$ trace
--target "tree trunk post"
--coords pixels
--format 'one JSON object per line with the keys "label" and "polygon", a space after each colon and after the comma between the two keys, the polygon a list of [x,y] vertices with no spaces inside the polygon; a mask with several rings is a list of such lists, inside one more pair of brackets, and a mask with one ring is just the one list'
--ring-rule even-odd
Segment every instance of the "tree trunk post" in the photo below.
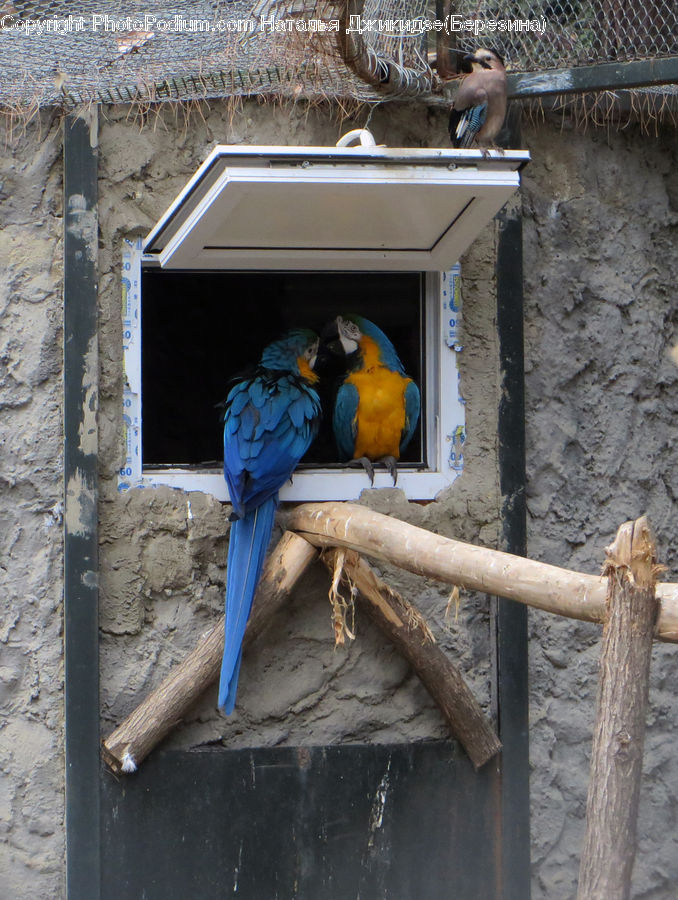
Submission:
{"label": "tree trunk post", "polygon": [[652,642],[658,614],[658,603],[655,596],[656,554],[654,539],[647,519],[643,517],[621,526],[612,545],[606,549],[607,556],[604,572],[608,578],[608,614],[603,628],[596,720],[594,729],[584,848],[581,860],[577,900],[629,900],[636,845],[636,827],[640,788]]}

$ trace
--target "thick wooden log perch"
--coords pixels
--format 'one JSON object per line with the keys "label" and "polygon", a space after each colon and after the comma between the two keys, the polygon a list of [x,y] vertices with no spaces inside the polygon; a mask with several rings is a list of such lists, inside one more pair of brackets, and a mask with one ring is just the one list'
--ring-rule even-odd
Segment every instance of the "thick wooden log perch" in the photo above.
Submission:
{"label": "thick wooden log perch", "polygon": [[[201,693],[218,678],[224,644],[224,616],[213,629],[205,635],[196,647],[134,711],[103,743],[103,758],[115,773],[132,773],[154,747],[178,724]],[[263,631],[270,618],[281,606],[317,554],[315,548],[302,538],[286,531],[281,540],[267,560],[255,598],[243,643],[245,648]]]}
{"label": "thick wooden log perch", "polygon": [[608,578],[608,616],[603,628],[596,722],[594,731],[588,800],[585,844],[580,869],[577,900],[629,900],[636,847],[636,826],[640,789],[652,643],[658,610],[655,594],[656,554],[654,541],[647,519],[643,517],[621,526],[614,542],[607,550],[606,571]]}
{"label": "thick wooden log perch", "polygon": [[[330,502],[299,505],[290,515],[288,526],[318,547],[337,546],[350,548],[370,556],[388,561],[411,572],[469,589],[481,591],[520,602],[555,614],[601,623],[606,619],[607,583],[601,576],[584,574],[440,536],[416,526],[351,503]],[[678,584],[657,584],[655,593],[662,604],[654,636],[660,640],[678,642]]]}
{"label": "thick wooden log perch", "polygon": [[346,577],[358,590],[357,598],[363,608],[416,671],[443,714],[455,738],[461,743],[477,770],[500,751],[502,745],[458,669],[436,644],[423,616],[417,608],[391,589],[355,551],[329,550],[321,556],[331,573],[340,565]]}

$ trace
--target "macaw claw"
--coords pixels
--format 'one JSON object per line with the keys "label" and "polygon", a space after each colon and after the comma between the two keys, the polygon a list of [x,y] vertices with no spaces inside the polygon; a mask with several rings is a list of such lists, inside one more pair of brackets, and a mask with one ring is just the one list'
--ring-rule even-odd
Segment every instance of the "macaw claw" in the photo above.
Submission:
{"label": "macaw claw", "polygon": [[366,457],[362,457],[350,460],[343,464],[347,467],[360,467],[364,469],[369,478],[372,485],[374,484],[374,468],[371,461]]}
{"label": "macaw claw", "polygon": [[[359,458],[350,460],[343,465],[349,467],[359,467],[363,468],[369,478],[372,485],[374,484],[374,466],[371,460],[364,456]],[[383,464],[393,479],[394,487],[397,483],[397,460],[392,456],[385,456],[376,461],[377,464]]]}
{"label": "macaw claw", "polygon": [[397,483],[397,460],[392,456],[386,456],[377,461],[383,464],[393,479],[394,487]]}

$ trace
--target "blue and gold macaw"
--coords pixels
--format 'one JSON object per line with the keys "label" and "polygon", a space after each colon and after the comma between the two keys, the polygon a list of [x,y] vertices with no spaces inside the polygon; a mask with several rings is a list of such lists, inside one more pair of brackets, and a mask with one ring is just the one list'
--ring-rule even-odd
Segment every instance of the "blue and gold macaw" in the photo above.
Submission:
{"label": "blue and gold macaw", "polygon": [[226,594],[225,642],[217,704],[228,714],[233,711],[241,660],[241,646],[254,595],[272,531],[279,490],[291,475],[317,434],[320,422],[320,401],[313,386],[319,379],[313,371],[319,344],[317,334],[308,330],[294,330],[265,348],[254,376],[239,381],[230,391],[225,403],[224,426],[224,473],[233,507],[229,545]]}
{"label": "blue and gold macaw", "polygon": [[395,484],[397,480],[397,462],[414,435],[420,415],[420,392],[414,381],[405,374],[404,368],[391,341],[375,324],[359,315],[337,316],[335,321],[337,336],[349,363],[349,369],[337,393],[333,414],[333,430],[341,460],[363,465],[373,483],[374,477],[373,463],[380,462],[386,466]]}

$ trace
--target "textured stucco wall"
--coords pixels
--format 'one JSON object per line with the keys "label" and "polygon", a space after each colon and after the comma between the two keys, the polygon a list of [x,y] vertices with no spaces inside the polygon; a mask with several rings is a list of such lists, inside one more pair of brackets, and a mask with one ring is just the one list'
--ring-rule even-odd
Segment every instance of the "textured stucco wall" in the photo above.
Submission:
{"label": "textured stucco wall", "polygon": [[[623,520],[648,511],[657,532],[661,559],[675,581],[675,426],[677,374],[665,352],[676,336],[678,181],[674,132],[645,138],[636,131],[577,134],[549,121],[523,135],[534,157],[524,177],[529,545],[531,557],[597,573],[606,546]],[[0,579],[7,601],[0,614],[0,894],[13,898],[63,897],[63,726],[61,611],[61,304],[61,130],[47,117],[0,147],[0,252],[4,276],[0,283],[0,519]],[[220,105],[186,125],[165,111],[142,125],[124,110],[104,110],[100,125],[100,454],[102,731],[107,733],[196,641],[222,610],[228,525],[222,505],[196,493],[190,497],[168,490],[117,492],[116,474],[121,461],[121,391],[120,252],[122,237],[145,233],[215,143],[333,144],[344,129],[321,111],[287,110],[251,103],[233,116]],[[244,661],[237,713],[228,721],[217,714],[210,691],[170,742],[184,747],[219,739],[227,746],[402,740],[442,736],[445,727],[425,691],[371,625],[359,619],[359,639],[346,650],[333,650],[324,570],[316,569]],[[533,898],[553,900],[573,897],[583,830],[599,644],[597,627],[530,612]],[[435,505],[407,504],[397,490],[366,495],[362,502],[443,533],[495,547],[499,539],[496,452],[497,359],[494,313],[494,233],[489,227],[464,260],[464,349],[462,364],[468,436],[465,474]],[[672,644],[654,650],[634,897],[668,900],[678,894],[676,763],[672,745],[678,711],[673,689],[678,661]],[[390,570],[386,576],[426,610],[441,643],[455,655],[484,704],[490,701],[488,603],[485,597],[463,597],[458,621],[445,622],[446,589]],[[371,124],[378,140],[406,146],[446,145],[444,116],[419,108],[377,110]]]}
{"label": "textured stucco wall", "polygon": [[63,861],[62,548],[61,510],[62,498],[62,200],[61,137],[58,123],[46,116],[19,135],[0,131],[0,409],[0,897],[48,900],[60,895]]}
{"label": "textured stucco wall", "polygon": [[[528,479],[528,547],[532,558],[589,572],[600,572],[605,550],[622,522],[647,512],[656,531],[660,561],[669,567],[662,579],[675,581],[678,574],[676,539],[678,370],[666,353],[678,340],[678,159],[675,131],[648,138],[637,132],[575,134],[566,124],[563,131],[548,127],[524,133],[534,159],[524,177]],[[591,733],[595,710],[600,629],[596,626],[530,612],[530,676],[534,899],[564,900],[574,895],[583,836]],[[657,643],[654,650],[633,897],[664,900],[678,896],[678,847],[676,830],[678,779],[675,741],[678,707],[674,690],[678,673],[678,646]]]}

